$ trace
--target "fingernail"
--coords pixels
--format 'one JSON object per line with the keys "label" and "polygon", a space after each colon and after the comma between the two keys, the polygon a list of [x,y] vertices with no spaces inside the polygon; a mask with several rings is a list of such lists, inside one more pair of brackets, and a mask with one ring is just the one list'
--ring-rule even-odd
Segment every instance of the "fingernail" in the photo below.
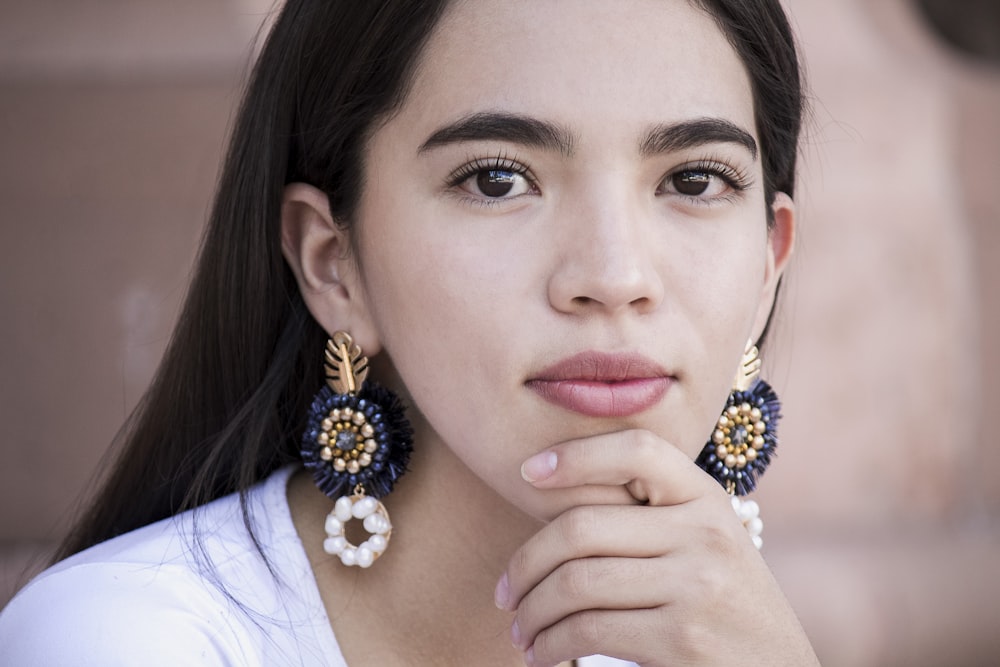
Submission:
{"label": "fingernail", "polygon": [[511,639],[512,643],[516,648],[521,649],[521,639],[522,641],[520,630],[516,619],[511,626],[510,633],[511,631]]}
{"label": "fingernail", "polygon": [[522,478],[529,483],[533,483],[545,480],[552,475],[556,468],[557,464],[557,456],[555,452],[547,451],[536,455],[530,458],[523,463],[521,469]]}
{"label": "fingernail", "polygon": [[528,648],[524,656],[524,660],[526,664],[531,667],[534,667],[535,663],[535,658],[534,653],[533,646]]}
{"label": "fingernail", "polygon": [[510,603],[510,598],[508,578],[506,573],[504,573],[497,584],[495,591],[495,603],[498,608],[504,610],[508,610]]}

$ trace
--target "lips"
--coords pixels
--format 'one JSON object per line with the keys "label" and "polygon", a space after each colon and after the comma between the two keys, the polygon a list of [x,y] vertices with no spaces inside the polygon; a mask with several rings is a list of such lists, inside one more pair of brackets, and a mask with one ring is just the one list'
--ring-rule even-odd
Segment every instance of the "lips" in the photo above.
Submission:
{"label": "lips", "polygon": [[570,411],[593,417],[626,417],[640,413],[650,408],[661,400],[675,379],[659,365],[645,357],[635,354],[611,354],[595,352],[584,352],[561,361],[545,369],[527,381],[525,385],[547,401]]}

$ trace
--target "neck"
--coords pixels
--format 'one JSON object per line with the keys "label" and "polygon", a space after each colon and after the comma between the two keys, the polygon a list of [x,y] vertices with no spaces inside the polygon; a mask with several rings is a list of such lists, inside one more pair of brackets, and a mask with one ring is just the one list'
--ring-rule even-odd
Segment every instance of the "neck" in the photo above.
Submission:
{"label": "neck", "polygon": [[309,473],[298,474],[289,487],[289,500],[295,524],[315,573],[320,592],[345,657],[350,666],[428,664],[457,665],[524,665],[520,655],[510,644],[507,633],[513,616],[494,607],[493,590],[512,553],[541,527],[537,521],[518,511],[469,471],[433,434],[420,434],[411,462],[411,470],[384,501],[394,526],[390,546],[370,569],[348,568],[322,551],[324,520],[333,503],[313,486]]}

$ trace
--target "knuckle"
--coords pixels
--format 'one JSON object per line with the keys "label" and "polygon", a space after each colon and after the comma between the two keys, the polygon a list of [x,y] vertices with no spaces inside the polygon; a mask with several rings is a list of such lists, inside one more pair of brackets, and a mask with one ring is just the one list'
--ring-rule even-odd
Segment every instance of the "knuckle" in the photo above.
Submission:
{"label": "knuckle", "polygon": [[701,523],[701,540],[708,552],[725,560],[731,559],[737,555],[739,540],[744,536],[744,532],[734,519],[732,512],[728,505],[716,511],[709,511],[705,519]]}
{"label": "knuckle", "polygon": [[587,561],[573,561],[560,567],[557,582],[557,589],[559,594],[569,599],[578,599],[586,596],[591,589],[592,580]]}
{"label": "knuckle", "polygon": [[558,642],[555,628],[551,628],[538,634],[535,638],[533,645],[535,664],[557,664],[560,660],[557,656],[559,653]]}
{"label": "knuckle", "polygon": [[714,554],[724,555],[728,554],[731,549],[732,544],[730,532],[725,526],[713,522],[705,525],[702,530],[704,544]]}
{"label": "knuckle", "polygon": [[574,550],[582,549],[590,542],[594,534],[598,523],[595,510],[591,505],[574,508],[563,515],[561,523],[561,538]]}
{"label": "knuckle", "polygon": [[590,650],[598,644],[605,630],[602,625],[598,612],[584,612],[578,613],[567,619],[567,633],[573,645]]}
{"label": "knuckle", "polygon": [[686,619],[677,623],[674,627],[674,649],[684,664],[706,664],[709,649],[717,640],[717,636],[703,623],[690,619]]}
{"label": "knuckle", "polygon": [[705,600],[719,600],[725,598],[728,587],[729,577],[717,567],[704,567],[698,571],[694,578],[694,589],[693,594],[698,598]]}

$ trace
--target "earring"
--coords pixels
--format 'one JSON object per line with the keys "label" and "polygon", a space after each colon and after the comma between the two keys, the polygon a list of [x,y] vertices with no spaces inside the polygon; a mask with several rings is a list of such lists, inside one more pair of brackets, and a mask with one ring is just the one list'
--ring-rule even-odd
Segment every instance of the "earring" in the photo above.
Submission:
{"label": "earring", "polygon": [[[368,360],[349,334],[338,330],[327,343],[325,354],[326,384],[315,396],[310,407],[300,453],[305,467],[311,469],[316,486],[336,503],[325,521],[326,537],[323,546],[327,553],[338,556],[345,565],[367,568],[386,550],[392,527],[385,506],[378,500],[391,492],[396,481],[405,473],[412,449],[412,431],[399,396],[373,382],[367,382]],[[345,534],[345,525],[352,519],[360,519],[369,536],[361,545],[349,544]]]}
{"label": "earring", "polygon": [[696,464],[724,486],[732,498],[733,506],[759,550],[762,543],[761,535],[763,524],[759,516],[759,505],[754,501],[740,498],[756,489],[757,479],[766,469],[775,453],[777,445],[776,428],[781,415],[779,399],[770,385],[759,377],[761,365],[758,348],[749,340],[743,356],[730,395],[711,437],[696,460]]}

